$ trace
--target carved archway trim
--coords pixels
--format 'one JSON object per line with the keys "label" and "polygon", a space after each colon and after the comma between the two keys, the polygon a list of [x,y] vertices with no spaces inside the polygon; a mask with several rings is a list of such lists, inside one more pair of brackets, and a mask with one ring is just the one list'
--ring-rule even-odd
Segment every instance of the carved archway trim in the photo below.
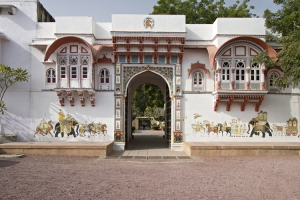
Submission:
{"label": "carved archway trim", "polygon": [[127,91],[129,84],[133,78],[143,73],[148,71],[158,75],[159,76],[164,79],[167,84],[169,88],[170,93],[170,97],[172,96],[173,88],[173,75],[174,67],[154,67],[149,65],[135,66],[126,66],[126,65],[122,67],[123,77],[123,90],[126,96],[126,92],[124,91]]}
{"label": "carved archway trim", "polygon": [[188,69],[188,77],[190,77],[190,75],[194,70],[198,69],[202,69],[206,74],[209,79],[210,77],[210,75],[209,70],[206,69],[205,64],[199,63],[199,61],[196,62],[198,63],[193,63],[192,62],[191,67],[192,68]]}

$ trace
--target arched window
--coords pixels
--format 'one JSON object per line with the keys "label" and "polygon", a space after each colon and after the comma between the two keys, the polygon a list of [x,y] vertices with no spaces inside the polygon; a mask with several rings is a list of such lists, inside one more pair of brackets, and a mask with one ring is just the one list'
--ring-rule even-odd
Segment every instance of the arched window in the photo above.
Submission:
{"label": "arched window", "polygon": [[104,89],[102,90],[109,89],[110,89],[110,73],[108,69],[104,68],[100,70],[99,74],[100,78],[100,82],[99,89]]}
{"label": "arched window", "polygon": [[47,83],[49,83],[47,84],[56,83],[56,80],[55,69],[51,68],[46,71],[46,75]]}
{"label": "arched window", "polygon": [[279,92],[279,88],[274,85],[275,79],[279,78],[280,77],[280,73],[276,71],[273,71],[269,73],[268,76],[268,90],[271,92]]}
{"label": "arched window", "polygon": [[203,91],[204,87],[204,81],[202,72],[198,71],[197,71],[193,73],[193,90],[196,91]]}

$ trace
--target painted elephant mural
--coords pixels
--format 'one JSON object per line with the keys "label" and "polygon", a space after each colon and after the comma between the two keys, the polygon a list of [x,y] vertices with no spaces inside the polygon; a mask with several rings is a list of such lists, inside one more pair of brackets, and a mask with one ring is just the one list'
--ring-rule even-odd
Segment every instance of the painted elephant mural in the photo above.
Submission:
{"label": "painted elephant mural", "polygon": [[85,137],[87,132],[88,134],[89,132],[88,139],[92,136],[100,135],[101,132],[104,137],[107,132],[107,125],[99,122],[97,123],[93,122],[89,123],[85,122],[84,123],[80,125],[78,121],[69,114],[64,114],[62,110],[58,111],[58,116],[59,120],[55,125],[53,129],[53,123],[50,119],[47,123],[45,119],[42,119],[38,126],[36,128],[34,135],[35,138],[36,134],[43,136],[49,135],[53,136],[51,132],[53,131],[54,136],[57,137],[66,138],[73,135],[75,137],[79,136],[81,137]]}
{"label": "painted elephant mural", "polygon": [[[203,116],[195,112],[194,116],[195,122],[191,124],[192,132],[195,137],[198,132],[201,137],[209,137],[211,134],[209,133],[219,133],[223,137],[248,137],[250,138],[256,136],[260,136],[261,133],[262,138],[266,138],[266,133],[270,137],[280,137],[299,136],[298,131],[298,120],[295,118],[291,118],[285,122],[287,124],[280,123],[282,124],[270,124],[267,119],[268,113],[264,111],[260,111],[257,116],[253,118],[247,123],[243,123],[240,118],[231,118],[229,123],[225,121],[222,123],[216,123],[207,120],[199,121],[198,118]],[[213,134],[216,136],[219,134]]]}

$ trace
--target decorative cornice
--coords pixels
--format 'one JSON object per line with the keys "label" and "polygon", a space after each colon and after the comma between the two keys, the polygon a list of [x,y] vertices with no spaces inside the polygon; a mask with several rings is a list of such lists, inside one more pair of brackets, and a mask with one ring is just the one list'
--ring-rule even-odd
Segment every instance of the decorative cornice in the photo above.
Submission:
{"label": "decorative cornice", "polygon": [[258,38],[264,38],[267,36],[265,35],[238,35],[234,34],[236,35],[226,34],[216,34],[213,39],[209,40],[189,40],[187,39],[184,41],[189,42],[197,42],[206,43],[210,43],[215,42],[213,41],[219,37],[228,37],[226,38],[230,37],[228,38],[242,37],[244,36]]}
{"label": "decorative cornice", "polygon": [[59,38],[62,37],[69,36],[84,37],[91,37],[95,39],[96,41],[96,38],[94,34],[82,33],[54,33],[55,36]]}
{"label": "decorative cornice", "polygon": [[138,31],[111,31],[111,35],[114,36],[137,36],[141,37],[146,36],[153,37],[157,37],[161,36],[166,37],[175,37],[173,36],[180,37],[186,37],[186,33],[188,32],[156,32]]}

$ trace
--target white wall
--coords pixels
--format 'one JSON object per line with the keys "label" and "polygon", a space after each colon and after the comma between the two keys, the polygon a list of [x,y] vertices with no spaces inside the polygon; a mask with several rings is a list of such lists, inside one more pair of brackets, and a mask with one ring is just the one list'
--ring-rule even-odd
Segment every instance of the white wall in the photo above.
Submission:
{"label": "white wall", "polygon": [[[185,16],[183,15],[135,15],[131,14],[127,15],[123,14],[113,14],[112,17],[112,31],[144,31],[146,30],[152,32],[185,32]],[[144,21],[146,17],[151,17],[154,21],[154,27],[151,29],[146,29],[144,26]]]}
{"label": "white wall", "polygon": [[[248,122],[253,118],[257,117],[257,113],[254,108],[255,108],[254,104],[247,104],[245,109],[242,113],[240,109],[241,108],[240,104],[232,104],[230,111],[226,111],[226,104],[220,103],[217,111],[213,111],[213,104],[212,100],[213,96],[210,94],[184,94],[184,111],[183,109],[184,117],[183,129],[184,135],[184,141],[234,141],[257,142],[269,142],[274,141],[279,142],[294,141],[294,142],[298,141],[298,136],[285,136],[285,131],[283,134],[279,134],[273,131],[273,135],[271,138],[267,133],[264,139],[260,133],[260,136],[253,135],[252,139],[247,132],[247,131],[231,137],[224,132],[222,137],[222,133],[217,134],[212,132],[208,135],[205,129],[197,132],[193,131],[192,124],[203,123],[206,119],[210,124],[213,123],[215,124],[227,122],[228,126],[231,126],[232,119],[240,119],[238,125],[246,126],[246,130],[248,130]],[[286,126],[286,121],[294,117],[298,118],[298,96],[280,95],[267,95],[261,105],[259,110],[266,111],[268,114],[268,121],[271,127],[275,124],[279,126]],[[197,113],[202,116],[195,119],[193,115]]]}

